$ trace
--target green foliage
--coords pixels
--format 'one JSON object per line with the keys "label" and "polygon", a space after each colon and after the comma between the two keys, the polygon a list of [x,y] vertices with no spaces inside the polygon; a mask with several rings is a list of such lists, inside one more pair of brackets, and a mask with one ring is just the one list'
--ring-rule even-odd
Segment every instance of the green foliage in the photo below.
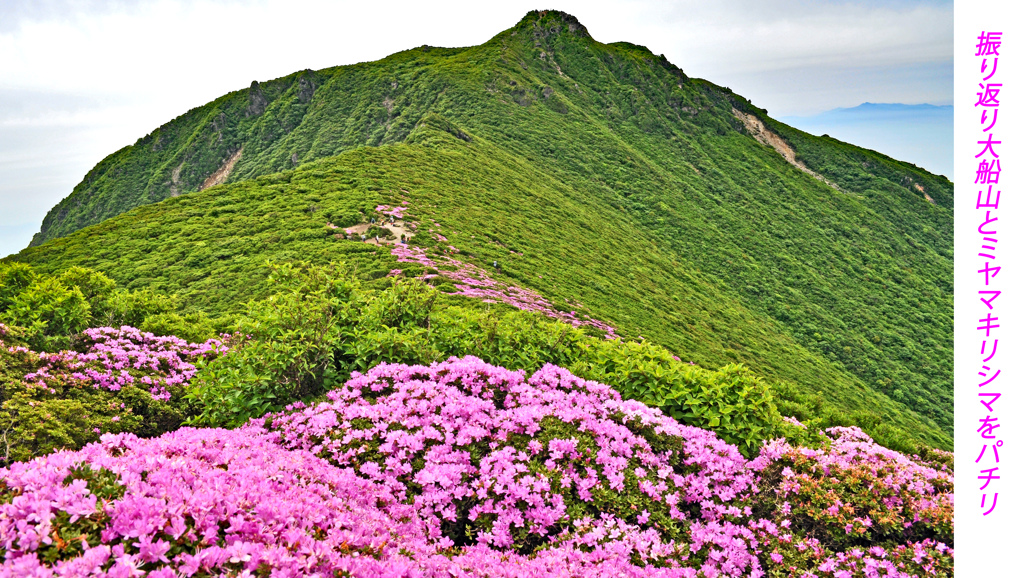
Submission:
{"label": "green foliage", "polygon": [[61,273],[56,279],[66,287],[77,287],[94,312],[102,312],[105,308],[105,301],[110,298],[116,286],[116,282],[100,272],[82,267],[74,266]]}
{"label": "green foliage", "polygon": [[235,426],[299,399],[321,393],[336,382],[335,357],[337,349],[356,318],[357,306],[351,302],[357,285],[338,267],[300,267],[285,264],[272,266],[271,282],[282,291],[262,301],[251,303],[247,315],[240,319],[232,349],[228,354],[205,365],[187,396],[201,408],[192,423]]}
{"label": "green foliage", "polygon": [[262,301],[252,303],[238,328],[238,341],[231,352],[206,364],[188,395],[200,412],[194,423],[235,426],[301,399],[309,399],[327,391],[352,371],[365,371],[381,362],[426,364],[453,356],[474,355],[491,364],[534,372],[547,362],[563,366],[580,376],[612,385],[626,397],[657,406],[686,424],[711,429],[749,455],[755,454],[762,441],[776,436],[781,420],[768,385],[741,366],[731,365],[714,372],[680,362],[662,347],[647,343],[627,343],[594,338],[571,326],[519,311],[500,313],[450,307],[434,312],[438,292],[420,281],[397,281],[379,293],[364,292],[345,277],[343,267],[273,265],[272,279],[282,292]]}
{"label": "green foliage", "polygon": [[[534,14],[477,48],[408,50],[377,62],[296,74],[233,93],[189,112],[101,162],[46,219],[34,246],[15,257],[52,274],[75,264],[103,271],[125,287],[178,295],[187,311],[205,310],[217,318],[239,314],[245,303],[274,293],[259,268],[264,261],[348,262],[368,289],[383,289],[387,272],[399,266],[387,249],[325,235],[328,221],[340,227],[368,222],[377,204],[408,201],[409,215],[422,226],[412,241],[433,252],[447,248],[425,234],[433,222],[470,264],[501,263],[501,279],[542,293],[550,301],[613,324],[627,338],[642,336],[705,368],[741,363],[769,381],[790,383],[798,393],[775,402],[807,409],[819,393],[840,416],[859,420],[894,444],[952,446],[952,185],[948,180],[870,151],[802,133],[773,121],[748,101],[725,88],[691,77],[643,47],[626,43],[604,44]],[[755,115],[794,148],[799,160],[838,187],[816,180],[749,135],[733,109]],[[368,333],[365,347],[399,357],[416,349],[382,330]],[[225,187],[196,191],[208,176],[240,149],[241,155]],[[483,306],[440,296],[435,306]],[[138,206],[130,215],[98,221]]]}
{"label": "green foliage", "polygon": [[55,278],[44,276],[37,276],[30,284],[12,298],[8,307],[0,315],[0,322],[27,328],[26,341],[33,347],[40,350],[52,350],[68,344],[70,336],[88,327],[91,316],[90,307],[82,293],[77,287],[68,288]]}
{"label": "green foliage", "polygon": [[[195,424],[235,426],[299,400],[311,400],[343,381],[352,371],[365,371],[382,362],[427,364],[454,356],[474,355],[494,365],[534,372],[547,362],[566,367],[581,377],[609,384],[625,397],[656,406],[686,424],[712,430],[751,457],[765,440],[780,436],[809,445],[821,443],[816,428],[837,425],[862,425],[879,438],[905,450],[914,449],[904,437],[886,438],[893,430],[861,416],[843,414],[819,398],[784,399],[800,392],[789,383],[772,387],[743,366],[730,364],[714,372],[682,361],[652,342],[628,342],[595,338],[567,324],[555,322],[536,314],[502,308],[483,310],[458,306],[436,307],[443,294],[418,280],[395,280],[383,291],[365,290],[342,265],[285,264],[271,265],[270,281],[280,292],[249,305],[247,314],[239,318],[230,353],[198,364],[201,370],[182,400],[156,401],[144,390],[126,387],[117,392],[78,386],[71,380],[49,380],[49,389],[26,384],[21,377],[39,368],[39,359],[30,352],[4,351],[0,356],[4,372],[0,426],[6,427],[7,460],[25,459],[63,447],[76,448],[96,439],[101,431],[130,431],[149,436],[171,430],[188,418]],[[206,315],[169,313],[149,317],[144,324],[158,330],[179,330],[195,342],[209,336],[213,324]],[[774,402],[778,398],[785,411],[807,421],[811,428],[797,428],[784,422]],[[6,328],[6,343],[18,344],[25,329]]]}
{"label": "green foliage", "polygon": [[784,415],[794,417],[806,426],[805,430],[787,429],[785,437],[793,443],[813,447],[818,443],[813,433],[828,428],[842,426],[857,426],[867,433],[878,443],[886,447],[908,454],[928,452],[928,446],[912,436],[905,430],[893,424],[899,418],[899,414],[882,411],[848,411],[838,404],[826,398],[821,391],[810,393],[789,382],[774,383],[775,398],[780,411]]}
{"label": "green foliage", "polygon": [[568,325],[549,321],[539,315],[518,311],[493,310],[483,311],[459,307],[448,307],[431,316],[431,331],[429,335],[431,348],[439,352],[438,359],[454,356],[458,357],[473,355],[493,365],[533,372],[547,363],[570,368],[579,356],[585,343],[597,342],[586,337],[585,333]]}
{"label": "green foliage", "polygon": [[125,325],[136,327],[142,326],[147,318],[154,316],[165,315],[175,310],[177,305],[174,297],[160,294],[150,289],[143,289],[131,291],[114,291],[105,302],[102,315],[96,317],[95,324],[113,327],[119,327]]}
{"label": "green foliage", "polygon": [[391,286],[373,299],[367,307],[365,324],[372,326],[376,325],[393,328],[426,328],[430,326],[430,315],[438,295],[437,291],[420,282],[395,282]]}
{"label": "green foliage", "polygon": [[162,335],[206,335],[200,341],[213,336],[214,331],[207,317],[198,311],[183,317],[174,313],[178,303],[174,297],[161,294],[147,288],[130,291],[116,289],[116,282],[100,272],[79,266],[73,266],[56,275],[40,274],[24,263],[0,263],[0,322],[15,328],[21,328],[20,337],[32,348],[39,351],[53,351],[70,346],[73,336],[88,327],[106,326],[117,327],[124,325],[143,327],[148,319],[152,319],[155,328],[175,329],[173,333],[158,333]]}
{"label": "green foliage", "polygon": [[159,336],[177,336],[189,342],[196,343],[204,342],[208,339],[217,337],[217,322],[202,312],[197,312],[182,314],[171,312],[169,313],[159,313],[147,316],[138,327],[142,331],[152,333]]}
{"label": "green foliage", "polygon": [[755,456],[763,441],[777,436],[781,418],[768,384],[741,365],[729,364],[714,372],[695,366],[684,365],[662,348],[644,343],[617,343],[613,345],[597,342],[585,360],[571,367],[578,375],[613,385],[627,398],[637,399],[656,407],[685,424],[716,431],[725,441],[736,445],[747,456]]}
{"label": "green foliage", "polygon": [[15,262],[11,263],[6,263],[0,262],[0,312],[7,311],[10,307],[16,296],[27,288],[35,278],[37,274],[29,264]]}

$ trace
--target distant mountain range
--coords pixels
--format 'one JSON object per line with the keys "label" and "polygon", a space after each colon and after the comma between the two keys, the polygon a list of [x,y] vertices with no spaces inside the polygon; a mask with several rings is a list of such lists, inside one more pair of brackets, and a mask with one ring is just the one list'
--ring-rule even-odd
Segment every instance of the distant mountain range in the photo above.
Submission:
{"label": "distant mountain range", "polygon": [[780,121],[815,135],[827,134],[841,140],[916,164],[931,172],[953,178],[953,109],[952,105],[863,103],[853,108],[838,108],[811,116],[793,116],[779,117]]}

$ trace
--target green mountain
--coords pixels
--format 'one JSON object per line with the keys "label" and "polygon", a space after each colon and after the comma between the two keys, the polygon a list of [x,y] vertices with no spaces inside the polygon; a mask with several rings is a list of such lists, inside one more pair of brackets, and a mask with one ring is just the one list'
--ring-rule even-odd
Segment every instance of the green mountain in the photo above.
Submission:
{"label": "green mountain", "polygon": [[[293,74],[232,93],[183,115],[100,162],[66,199],[51,210],[30,247],[12,258],[51,273],[76,265],[102,270],[126,288],[177,293],[184,307],[230,317],[248,300],[270,293],[263,262],[299,259],[320,263],[343,259],[364,279],[383,286],[387,275],[424,276],[452,295],[497,286],[506,296],[535,291],[552,315],[611,324],[623,338],[651,340],[704,367],[742,362],[775,384],[778,394],[812,408],[828,407],[936,446],[952,448],[952,185],[947,179],[883,155],[784,126],[731,90],[692,77],[640,45],[596,42],[570,14],[536,11],[483,45],[465,48],[418,47],[375,62]],[[417,262],[399,261],[400,247],[349,240],[340,231],[384,216],[377,206],[402,207]],[[453,301],[479,307],[504,307],[498,298],[455,297]],[[458,275],[473,270],[477,287]]]}

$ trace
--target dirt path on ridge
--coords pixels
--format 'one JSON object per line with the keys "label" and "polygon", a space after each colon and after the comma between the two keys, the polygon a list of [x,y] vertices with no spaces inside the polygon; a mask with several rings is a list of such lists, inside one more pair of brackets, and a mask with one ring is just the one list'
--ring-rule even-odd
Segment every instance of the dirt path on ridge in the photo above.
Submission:
{"label": "dirt path on ridge", "polygon": [[394,245],[399,243],[403,235],[407,239],[412,236],[413,232],[405,222],[401,220],[397,220],[393,223],[389,222],[378,224],[365,223],[345,228],[344,232],[335,234],[335,237],[343,239],[350,235],[355,240],[360,240],[359,237],[373,227],[378,227],[389,230],[395,239],[379,239],[369,238],[362,242],[378,245]]}

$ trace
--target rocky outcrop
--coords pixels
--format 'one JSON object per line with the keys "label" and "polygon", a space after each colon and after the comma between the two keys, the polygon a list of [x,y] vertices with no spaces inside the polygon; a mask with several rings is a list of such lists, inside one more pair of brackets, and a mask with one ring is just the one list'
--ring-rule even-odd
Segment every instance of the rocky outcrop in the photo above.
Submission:
{"label": "rocky outcrop", "polygon": [[312,99],[314,95],[316,87],[312,71],[306,70],[299,76],[297,96],[298,100],[303,103],[309,103]]}
{"label": "rocky outcrop", "polygon": [[258,82],[254,80],[249,89],[249,100],[246,112],[246,117],[257,116],[261,115],[266,109],[268,102],[262,91]]}

